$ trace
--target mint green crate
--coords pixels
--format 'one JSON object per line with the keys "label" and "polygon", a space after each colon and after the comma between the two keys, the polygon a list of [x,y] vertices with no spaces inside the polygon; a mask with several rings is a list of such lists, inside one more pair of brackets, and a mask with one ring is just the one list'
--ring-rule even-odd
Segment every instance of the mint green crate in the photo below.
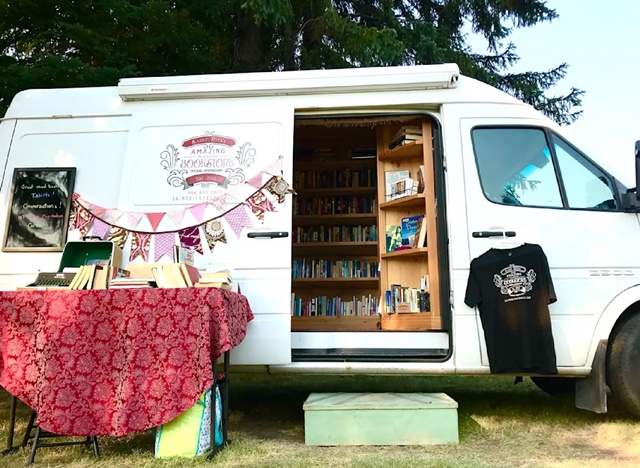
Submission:
{"label": "mint green crate", "polygon": [[357,445],[422,445],[455,444],[459,443],[458,428],[457,402],[444,393],[313,393],[308,397],[303,406],[305,416],[305,444],[314,446]]}

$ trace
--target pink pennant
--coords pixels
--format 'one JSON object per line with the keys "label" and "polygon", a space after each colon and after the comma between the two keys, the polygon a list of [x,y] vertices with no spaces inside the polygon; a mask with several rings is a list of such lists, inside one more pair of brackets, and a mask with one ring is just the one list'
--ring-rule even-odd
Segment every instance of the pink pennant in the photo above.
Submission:
{"label": "pink pennant", "polygon": [[95,205],[93,205],[92,212],[96,218],[103,218],[107,210],[105,208]]}
{"label": "pink pennant", "polygon": [[133,261],[137,256],[142,256],[143,261],[148,261],[151,234],[147,233],[141,233],[133,232],[132,235],[131,246],[129,258],[129,261]]}
{"label": "pink pennant", "polygon": [[262,172],[260,172],[254,176],[246,182],[247,184],[252,186],[256,188],[261,188],[263,185],[263,176]]}
{"label": "pink pennant", "polygon": [[112,209],[108,209],[105,215],[106,221],[110,221],[112,224],[116,224],[121,217],[123,216],[124,212],[119,210]]}
{"label": "pink pennant", "polygon": [[158,226],[165,215],[165,213],[159,212],[157,213],[147,213],[146,215],[152,227],[153,231],[157,230]]}
{"label": "pink pennant", "polygon": [[216,211],[221,212],[225,211],[226,207],[226,203],[228,198],[228,196],[226,193],[221,195],[210,200],[208,203],[213,206],[216,210]]}
{"label": "pink pennant", "polygon": [[203,253],[200,231],[198,226],[193,226],[184,229],[178,232],[181,246],[188,249],[196,251],[201,254]]}
{"label": "pink pennant", "polygon": [[200,222],[204,213],[207,203],[201,203],[188,208],[189,212],[193,215],[197,222]]}
{"label": "pink pennant", "polygon": [[180,210],[176,210],[168,212],[166,214],[171,220],[175,225],[177,227],[181,227],[183,218],[184,218],[185,210],[183,209],[178,209]]}
{"label": "pink pennant", "polygon": [[226,221],[227,221],[233,230],[238,238],[243,227],[254,227],[245,209],[244,205],[238,205],[237,207],[228,212],[225,216]]}
{"label": "pink pennant", "polygon": [[173,254],[173,249],[176,243],[175,233],[161,233],[153,235],[154,245],[154,262],[158,262],[163,255],[167,255],[172,258]]}
{"label": "pink pennant", "polygon": [[92,236],[97,236],[101,239],[105,239],[110,231],[111,227],[110,225],[104,222],[100,218],[95,218],[94,220],[92,232]]}
{"label": "pink pennant", "polygon": [[143,215],[142,213],[132,212],[126,212],[125,216],[120,220],[123,220],[126,224],[125,228],[126,227],[131,230],[135,230],[139,222]]}
{"label": "pink pennant", "polygon": [[274,211],[273,205],[267,198],[263,191],[258,191],[246,200],[255,216],[261,221],[264,222],[264,212],[267,211],[271,212]]}
{"label": "pink pennant", "polygon": [[279,176],[282,175],[282,158],[279,158],[279,159],[275,161],[263,171],[263,172],[272,176],[275,175]]}

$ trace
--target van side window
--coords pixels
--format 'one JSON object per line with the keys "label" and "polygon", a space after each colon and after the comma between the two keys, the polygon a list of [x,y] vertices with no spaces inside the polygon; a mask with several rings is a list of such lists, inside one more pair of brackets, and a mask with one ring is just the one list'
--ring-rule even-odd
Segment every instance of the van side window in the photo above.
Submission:
{"label": "van side window", "polygon": [[557,176],[545,134],[543,130],[532,128],[475,128],[472,132],[473,145],[482,188],[485,195],[492,202],[509,205],[544,207],[563,207]]}
{"label": "van side window", "polygon": [[616,210],[617,207],[610,180],[606,177],[604,173],[557,135],[552,135],[554,147],[568,202],[570,208],[575,208],[601,210]]}

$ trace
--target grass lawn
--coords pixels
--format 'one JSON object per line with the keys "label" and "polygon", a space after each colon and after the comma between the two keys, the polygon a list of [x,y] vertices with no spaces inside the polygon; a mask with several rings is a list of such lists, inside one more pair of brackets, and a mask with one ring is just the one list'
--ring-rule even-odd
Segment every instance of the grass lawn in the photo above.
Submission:
{"label": "grass lawn", "polygon": [[[599,415],[573,408],[572,398],[551,398],[539,391],[528,379],[514,387],[512,377],[425,377],[295,376],[236,375],[231,382],[229,439],[233,442],[212,462],[218,467],[440,467],[576,467],[640,467],[640,422],[627,418],[610,398],[609,414]],[[445,392],[459,403],[459,422],[460,444],[451,446],[378,447],[307,447],[304,443],[304,414],[301,406],[310,393],[320,391],[369,392]],[[195,466],[209,464],[203,459],[154,460],[151,430],[122,438],[100,437],[101,458],[96,461],[84,447],[44,448],[38,451],[36,466],[64,467],[162,467]],[[10,397],[0,389],[0,451],[5,448]],[[0,459],[0,467],[16,467],[25,465],[29,452],[26,448]],[[29,410],[19,403],[16,442],[20,441],[28,420]]]}

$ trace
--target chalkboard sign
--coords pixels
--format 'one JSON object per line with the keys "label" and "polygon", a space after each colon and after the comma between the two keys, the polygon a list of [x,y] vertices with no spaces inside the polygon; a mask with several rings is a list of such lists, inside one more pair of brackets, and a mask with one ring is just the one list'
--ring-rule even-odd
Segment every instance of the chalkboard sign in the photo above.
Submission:
{"label": "chalkboard sign", "polygon": [[3,246],[2,250],[6,252],[15,251],[62,251],[66,240],[75,176],[75,168],[16,168],[14,172],[9,202],[9,207]]}

